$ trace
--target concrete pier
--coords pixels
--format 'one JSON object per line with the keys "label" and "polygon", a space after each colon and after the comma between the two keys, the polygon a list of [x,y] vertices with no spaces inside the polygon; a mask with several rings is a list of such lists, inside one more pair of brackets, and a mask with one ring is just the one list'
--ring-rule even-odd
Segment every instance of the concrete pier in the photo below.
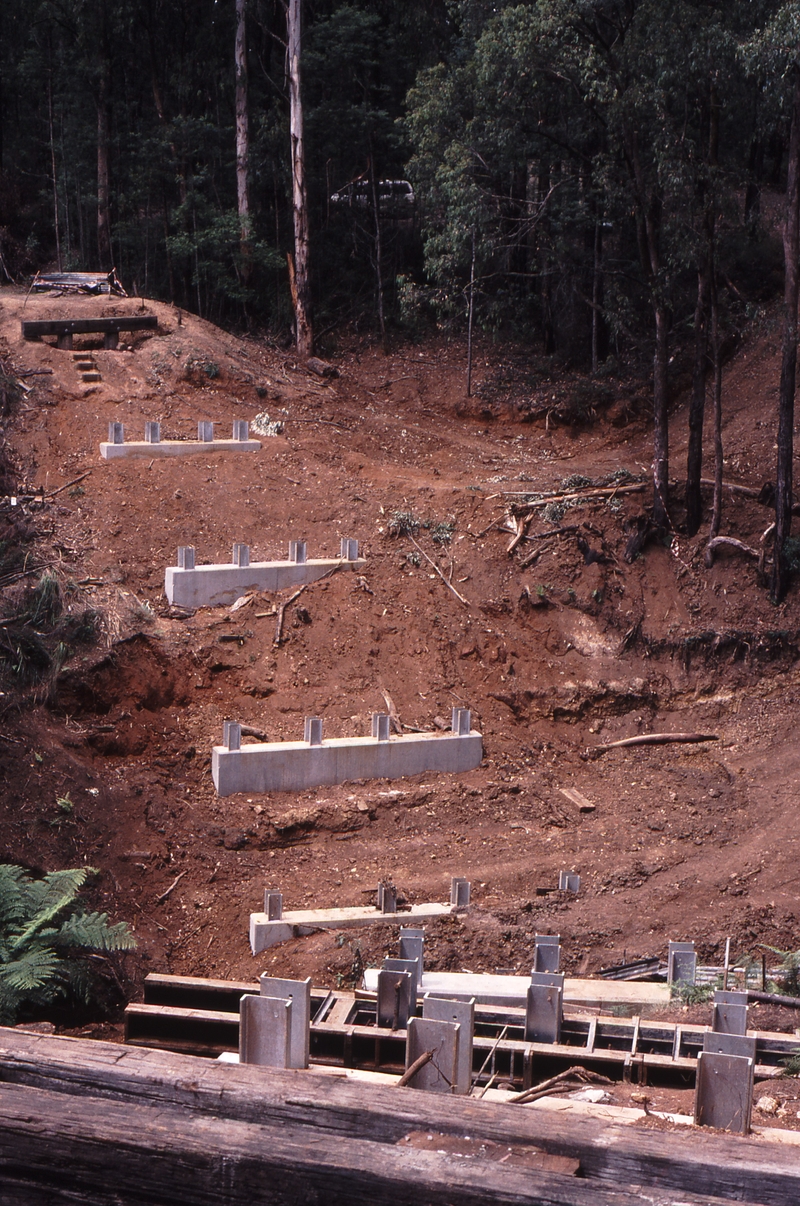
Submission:
{"label": "concrete pier", "polygon": [[470,728],[470,714],[468,709],[453,709],[453,729],[449,732],[384,736],[388,727],[373,719],[373,736],[322,740],[319,718],[306,718],[306,741],[241,745],[240,727],[228,721],[225,730],[225,744],[212,748],[212,776],[218,795],[226,796],[240,792],[300,791],[315,787],[362,779],[394,779],[426,772],[459,773],[476,768],[482,760],[482,734]]}
{"label": "concrete pier", "polygon": [[358,541],[343,538],[341,555],[337,558],[306,559],[304,541],[292,542],[289,560],[283,561],[251,562],[249,545],[234,544],[232,562],[228,564],[195,565],[195,549],[189,546],[178,548],[178,565],[168,567],[165,572],[165,593],[170,604],[188,609],[228,605],[249,592],[272,592],[313,582],[341,566],[361,571],[366,565],[366,559],[358,557]]}

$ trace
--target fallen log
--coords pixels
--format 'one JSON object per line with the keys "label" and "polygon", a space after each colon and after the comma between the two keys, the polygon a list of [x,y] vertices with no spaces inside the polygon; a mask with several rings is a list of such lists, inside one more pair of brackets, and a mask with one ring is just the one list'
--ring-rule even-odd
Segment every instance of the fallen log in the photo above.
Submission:
{"label": "fallen log", "polygon": [[675,734],[651,734],[641,735],[595,747],[592,752],[598,754],[612,749],[639,746],[649,746],[684,743],[688,744],[719,740],[719,736],[715,735],[695,733],[677,733]]}
{"label": "fallen log", "polygon": [[800,1009],[800,997],[790,996],[778,993],[773,993],[747,989],[748,1001],[774,1005],[796,1009]]}
{"label": "fallen log", "polygon": [[338,369],[333,365],[317,357],[310,357],[306,362],[306,368],[315,375],[324,378],[338,378],[340,374]]}
{"label": "fallen log", "polygon": [[[298,1179],[309,1172],[316,1191],[319,1166],[312,1160],[330,1155],[331,1180],[319,1200],[380,1203],[385,1187],[381,1169],[375,1185],[359,1185],[364,1152],[394,1160],[394,1146],[410,1132],[422,1129],[533,1147],[540,1151],[580,1158],[583,1180],[568,1179],[569,1198],[552,1196],[552,1187],[526,1169],[527,1183],[514,1202],[582,1206],[676,1206],[677,1202],[710,1206],[723,1200],[777,1206],[800,1200],[800,1163],[791,1148],[754,1139],[691,1131],[650,1131],[611,1123],[602,1118],[510,1109],[504,1104],[423,1093],[396,1094],[393,1087],[357,1084],[338,1076],[221,1064],[191,1056],[0,1028],[0,1180],[8,1206],[82,1201],[83,1206],[105,1206],[113,1198],[121,1206],[166,1206],[187,1201],[199,1206],[235,1206],[288,1201],[279,1193],[265,1195],[274,1168],[296,1170],[294,1206],[315,1199]],[[400,1173],[414,1178],[391,1199],[397,1203],[499,1201],[470,1159],[437,1166],[451,1170],[470,1164],[474,1197],[461,1192],[463,1181],[452,1180],[448,1197],[439,1197],[435,1179],[424,1185],[415,1178],[419,1163],[401,1165]],[[356,1170],[346,1199],[327,1191],[339,1189],[342,1165],[350,1163]],[[169,1176],[171,1190],[176,1162],[188,1180],[173,1198],[159,1179]],[[248,1161],[258,1155],[260,1184],[253,1190]],[[21,1085],[37,1094],[11,1097]],[[37,1196],[46,1176],[48,1192]],[[80,1174],[80,1188],[69,1177]],[[624,1186],[654,1187],[627,1191]]]}

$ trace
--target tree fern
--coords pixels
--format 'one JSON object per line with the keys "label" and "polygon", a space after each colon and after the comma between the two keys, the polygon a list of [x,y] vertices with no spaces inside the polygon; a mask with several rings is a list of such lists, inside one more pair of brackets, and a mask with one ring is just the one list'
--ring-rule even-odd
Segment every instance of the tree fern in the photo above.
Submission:
{"label": "tree fern", "polygon": [[0,863],[0,1023],[11,1024],[22,1010],[48,1005],[59,997],[72,994],[87,1002],[91,996],[92,978],[91,953],[125,950],[135,947],[135,941],[126,923],[108,924],[106,913],[88,912],[77,893],[95,869],[87,867],[51,872],[40,879],[33,879],[23,868]]}

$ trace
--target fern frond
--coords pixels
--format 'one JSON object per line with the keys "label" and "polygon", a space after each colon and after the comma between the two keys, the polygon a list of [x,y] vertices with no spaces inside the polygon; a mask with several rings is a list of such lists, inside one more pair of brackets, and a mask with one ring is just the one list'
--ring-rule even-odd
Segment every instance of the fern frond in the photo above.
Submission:
{"label": "fern frond", "polygon": [[126,923],[121,922],[109,927],[106,913],[75,913],[64,921],[53,942],[59,947],[80,947],[86,949],[101,951],[115,951],[135,948],[136,942]]}
{"label": "fern frond", "polygon": [[108,924],[107,913],[87,913],[77,893],[95,869],[84,867],[52,872],[36,880],[21,867],[0,864],[0,1024],[13,1024],[22,1008],[40,1008],[53,1002],[57,997],[70,995],[88,1002],[91,998],[92,968],[88,959],[80,957],[80,951],[118,951],[135,948],[135,940],[126,923]]}
{"label": "fern frond", "polygon": [[25,893],[23,887],[25,880],[29,878],[22,867],[0,863],[0,944],[7,932],[21,922],[25,915]]}
{"label": "fern frond", "polygon": [[[8,991],[27,995],[46,988],[54,979],[59,980],[59,957],[56,951],[48,947],[41,947],[24,952],[22,956],[0,967],[0,980]],[[56,992],[61,985],[56,984],[55,988]]]}
{"label": "fern frond", "polygon": [[24,948],[37,934],[55,920],[64,909],[75,905],[78,890],[95,869],[90,867],[84,867],[48,873],[42,881],[31,881],[28,892],[29,902],[34,904],[35,911],[32,918],[29,913],[27,923],[22,930],[11,937],[10,950],[14,952]]}
{"label": "fern frond", "polygon": [[95,984],[95,979],[92,968],[87,959],[77,959],[69,961],[68,968],[70,993],[76,998],[85,1004],[90,1002],[93,988]]}

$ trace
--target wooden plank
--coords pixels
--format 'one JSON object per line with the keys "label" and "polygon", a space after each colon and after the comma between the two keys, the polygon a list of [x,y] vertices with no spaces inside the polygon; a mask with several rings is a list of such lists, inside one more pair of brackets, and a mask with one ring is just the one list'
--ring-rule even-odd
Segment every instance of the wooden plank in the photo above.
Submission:
{"label": "wooden plank", "polygon": [[588,813],[596,810],[596,805],[575,788],[558,788],[559,792],[568,800],[577,806],[582,813]]}
{"label": "wooden plank", "polygon": [[[502,1145],[520,1167],[481,1157],[477,1143],[472,1158],[355,1138],[345,1144],[309,1125],[258,1125],[135,1103],[69,1096],[23,1086],[6,1086],[0,1100],[0,1171],[4,1206],[80,1202],[85,1206],[106,1206],[112,1200],[120,1206],[250,1206],[254,1203],[285,1206],[318,1201],[337,1206],[371,1203],[375,1206],[448,1206],[456,1199],[461,1206],[642,1206],[673,1206],[675,1195],[668,1191],[641,1193],[614,1190],[525,1162],[525,1150],[511,1153],[507,1141]],[[702,1199],[681,1197],[685,1202],[698,1205]],[[541,1154],[528,1148],[531,1158]]]}
{"label": "wooden plank", "polygon": [[223,1010],[238,1012],[241,995],[260,994],[259,983],[250,981],[230,981],[149,973],[144,980],[144,1000],[146,1004],[199,1009]]}
{"label": "wooden plank", "polygon": [[46,336],[52,336],[129,331],[156,330],[158,324],[157,315],[123,315],[121,316],[70,319],[32,320],[22,322],[22,337],[26,340],[33,340]]}
{"label": "wooden plank", "polygon": [[675,1026],[674,1034],[672,1056],[673,1060],[677,1060],[680,1056],[683,1034],[683,1028],[680,1024]]}
{"label": "wooden plank", "polygon": [[410,1131],[423,1128],[534,1146],[553,1154],[579,1155],[584,1176],[612,1184],[652,1186],[774,1206],[800,1201],[800,1162],[793,1151],[759,1140],[728,1137],[695,1131],[670,1133],[613,1125],[599,1119],[553,1114],[473,1099],[432,1097],[419,1091],[358,1085],[343,1079],[302,1071],[262,1070],[112,1044],[0,1029],[0,1081],[4,1082],[0,1101],[13,1083],[60,1091],[63,1097],[100,1097],[220,1115],[239,1121],[313,1126],[317,1133],[394,1144]]}

